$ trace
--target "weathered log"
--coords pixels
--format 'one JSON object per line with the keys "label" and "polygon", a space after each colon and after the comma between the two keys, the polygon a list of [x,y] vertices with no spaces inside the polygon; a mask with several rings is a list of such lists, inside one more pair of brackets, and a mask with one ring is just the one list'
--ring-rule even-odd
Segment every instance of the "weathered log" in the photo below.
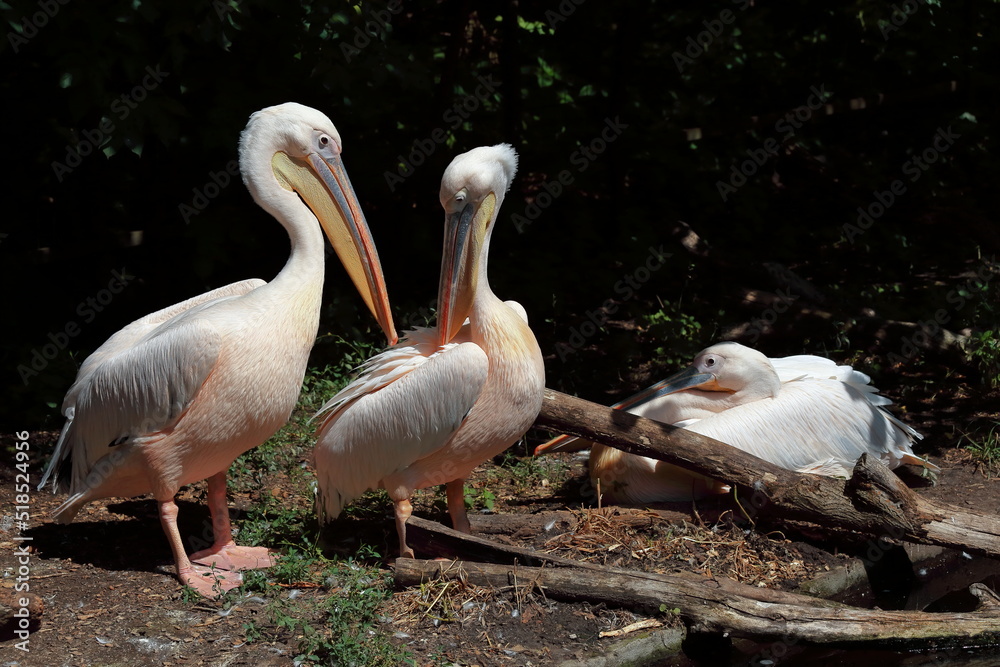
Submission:
{"label": "weathered log", "polygon": [[[502,544],[480,536],[463,533],[438,523],[412,515],[407,522],[408,543],[416,552],[461,561],[473,560],[484,563],[572,568],[591,571],[598,577],[608,572],[616,572],[637,578],[660,582],[666,584],[679,579],[700,582],[706,580],[696,575],[683,573],[670,575],[615,568],[599,564],[580,561],[509,544]],[[790,599],[801,600],[804,596],[771,589],[743,585],[729,579],[720,577],[712,581],[723,590],[734,591],[763,603],[773,603],[786,602]],[[811,597],[815,606],[842,607],[840,603]]]}
{"label": "weathered log", "polygon": [[407,541],[409,546],[419,553],[439,557],[497,563],[512,563],[516,561],[531,565],[557,564],[556,557],[522,548],[514,545],[504,544],[475,535],[468,535],[412,514],[407,521]]}
{"label": "weathered log", "polygon": [[565,532],[574,529],[577,523],[577,517],[570,511],[562,510],[554,512],[546,512],[535,514],[510,514],[470,515],[469,519],[473,533],[480,534],[513,536],[550,534]]}
{"label": "weathered log", "polygon": [[[412,586],[436,579],[454,580],[478,586],[539,588],[547,597],[565,600],[599,602],[654,613],[662,607],[678,608],[692,631],[724,633],[760,641],[806,642],[847,647],[855,646],[918,649],[993,645],[1000,641],[1000,608],[984,603],[978,611],[963,613],[937,613],[866,610],[839,605],[819,604],[815,598],[784,593],[782,601],[761,601],[753,597],[754,587],[729,582],[723,587],[717,580],[695,581],[685,577],[628,572],[600,567],[600,574],[589,568],[549,568],[450,561],[429,561],[400,558],[395,563],[396,582],[402,586]],[[985,598],[991,598],[988,592],[976,591]]]}
{"label": "weathered log", "polygon": [[735,486],[735,498],[751,517],[760,514],[777,519],[809,521],[822,528],[828,526],[852,530],[881,539],[904,540],[959,549],[995,557],[1000,555],[1000,518],[923,498],[910,489],[886,467],[864,455],[859,459],[851,479],[847,481],[789,471],[711,438],[546,389],[541,412],[535,422],[536,427],[578,436],[632,453],[669,462]]}
{"label": "weathered log", "polygon": [[[575,513],[563,510],[528,514],[481,514],[469,516],[472,530],[475,534],[502,535],[517,537],[564,533],[574,530],[578,522],[578,517]],[[657,520],[674,521],[690,520],[692,513],[670,510],[616,507],[607,509],[614,513],[616,525],[629,528],[646,528]]]}

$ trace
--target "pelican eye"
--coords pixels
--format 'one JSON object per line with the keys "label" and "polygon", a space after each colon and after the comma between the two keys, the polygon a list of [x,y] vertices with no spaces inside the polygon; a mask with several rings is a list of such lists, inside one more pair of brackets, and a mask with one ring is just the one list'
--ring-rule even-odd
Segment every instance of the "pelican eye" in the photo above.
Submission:
{"label": "pelican eye", "polygon": [[327,135],[321,135],[319,138],[319,144],[321,147],[325,147],[329,146],[331,142],[331,138]]}

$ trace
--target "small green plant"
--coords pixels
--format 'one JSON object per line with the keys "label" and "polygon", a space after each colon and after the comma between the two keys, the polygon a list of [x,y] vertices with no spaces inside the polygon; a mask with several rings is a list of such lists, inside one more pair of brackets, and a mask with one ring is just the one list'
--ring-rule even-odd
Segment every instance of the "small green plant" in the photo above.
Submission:
{"label": "small green plant", "polygon": [[658,363],[667,366],[681,366],[689,364],[695,353],[702,348],[702,324],[692,315],[681,311],[679,304],[669,302],[662,305],[661,309],[643,316],[643,328],[647,337],[658,343],[654,350]]}
{"label": "small green plant", "polygon": [[[319,529],[309,509],[286,507],[265,495],[240,523],[240,534],[249,542],[280,548],[280,554],[274,566],[265,570],[245,572],[240,594],[262,595],[268,600],[260,621],[244,624],[244,631],[247,642],[294,637],[297,644],[296,664],[385,665],[413,664],[404,650],[394,644],[379,622],[381,605],[392,595],[391,575],[379,568],[380,555],[373,546],[361,545],[354,557],[347,559],[327,558],[319,546]],[[298,587],[307,592],[292,596],[288,594],[289,589]],[[365,565],[370,560],[376,565]]]}
{"label": "small green plant", "polygon": [[384,489],[376,489],[364,493],[361,497],[346,506],[343,511],[346,516],[361,518],[380,519],[393,514],[393,503]]}
{"label": "small green plant", "polygon": [[467,487],[465,490],[464,497],[466,508],[472,510],[480,508],[490,511],[494,509],[496,497],[494,493],[487,488],[475,489],[471,489]]}
{"label": "small green plant", "polygon": [[244,634],[246,642],[251,643],[258,641],[264,637],[264,632],[255,624],[257,623],[251,621],[243,624]]}
{"label": "small green plant", "polygon": [[[293,597],[280,594],[288,588],[271,587],[267,592],[269,599],[262,616],[264,620],[243,624],[247,642],[292,637],[297,640],[296,664],[396,666],[403,664],[415,664],[404,649],[394,644],[382,627],[381,606],[392,595],[391,576],[376,567],[363,565],[354,559],[328,560],[319,555],[314,558],[300,551],[294,558],[305,570],[276,572],[274,567],[269,572],[278,579],[303,577],[298,583],[321,584],[325,591],[318,594],[304,594]],[[379,555],[368,546],[364,553]]]}
{"label": "small green plant", "polygon": [[987,466],[993,468],[1000,466],[1000,421],[997,421],[985,436],[981,440],[973,441],[972,437],[967,434],[963,435],[962,439],[969,443],[963,446],[971,452]]}
{"label": "small green plant", "polygon": [[967,354],[971,362],[975,363],[982,375],[983,382],[993,388],[1000,387],[1000,332],[992,330],[985,330],[972,335],[967,346]]}
{"label": "small green plant", "polygon": [[569,469],[568,464],[560,460],[548,457],[517,456],[508,450],[498,467],[492,470],[487,480],[488,486],[502,476],[508,479],[518,492],[522,492],[540,485],[543,479],[547,479],[551,483],[558,483],[566,480]]}
{"label": "small green plant", "polygon": [[[381,557],[373,547],[363,544],[351,559],[329,558],[320,547],[320,530],[310,503],[301,499],[312,497],[313,476],[303,465],[312,444],[309,435],[314,427],[308,423],[314,412],[350,379],[350,373],[376,350],[373,345],[336,341],[347,350],[338,364],[308,370],[299,400],[290,422],[266,443],[240,456],[230,470],[230,488],[237,492],[248,492],[255,500],[234,522],[239,543],[270,547],[278,552],[277,562],[269,569],[244,571],[242,585],[222,598],[223,604],[234,605],[252,595],[267,600],[255,618],[241,625],[247,642],[283,640],[296,646],[295,664],[379,666],[415,664],[403,648],[396,645],[380,620],[384,604],[392,594],[391,576],[381,568]],[[183,599],[193,604],[203,601],[192,589],[184,590]],[[384,491],[373,499],[384,514],[388,500]],[[272,497],[272,489],[279,487],[282,498]]]}
{"label": "small green plant", "polygon": [[184,603],[191,604],[195,604],[201,602],[203,598],[195,589],[190,586],[184,585],[181,590],[181,599]]}
{"label": "small green plant", "polygon": [[301,410],[314,412],[318,409],[341,388],[347,383],[348,377],[342,368],[328,365],[323,368],[309,368],[304,378],[299,404]]}

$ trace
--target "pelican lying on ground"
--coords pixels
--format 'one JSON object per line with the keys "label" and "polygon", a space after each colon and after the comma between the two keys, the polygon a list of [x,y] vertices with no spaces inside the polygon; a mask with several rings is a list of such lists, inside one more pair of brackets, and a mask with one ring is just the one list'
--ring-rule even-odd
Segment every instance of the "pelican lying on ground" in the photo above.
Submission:
{"label": "pelican lying on ground", "polygon": [[[342,139],[329,119],[318,111],[296,104],[285,104],[253,113],[239,143],[242,176],[255,201],[287,228],[292,252],[282,271],[269,283],[253,279],[225,286],[141,318],[115,334],[85,360],[62,405],[67,421],[39,488],[52,476],[56,492],[68,482],[70,496],[55,512],[54,519],[67,524],[90,500],[152,494],[158,502],[161,522],[172,549],[179,579],[207,597],[239,585],[239,575],[218,572],[269,566],[273,561],[266,549],[236,546],[232,539],[226,497],[226,471],[238,455],[264,442],[286,422],[299,396],[308,357],[317,333],[324,274],[324,244],[321,223],[363,297],[392,342],[395,338],[379,260],[341,158]],[[177,525],[174,497],[181,486],[206,478],[214,535],[214,546],[187,557]]]}
{"label": "pelican lying on ground", "polygon": [[[885,410],[892,403],[869,384],[871,378],[847,366],[838,366],[830,360],[809,355],[773,359],[737,343],[725,342],[700,351],[691,367],[614,406],[645,417],[680,426],[721,441],[792,471],[848,478],[858,458],[866,452],[892,468],[905,464],[919,465],[936,472],[937,467],[913,454],[910,443],[922,436]],[[657,460],[626,453],[594,443],[590,457],[591,478],[600,481],[601,492],[614,500],[636,503],[693,499],[728,490],[722,483]],[[575,438],[561,436],[536,448],[536,453],[569,449]]]}
{"label": "pelican lying on ground", "polygon": [[412,510],[409,498],[416,489],[446,483],[448,505],[454,528],[470,532],[464,505],[464,480],[474,467],[508,447],[529,428],[541,408],[545,374],[540,349],[521,312],[497,299],[488,285],[487,260],[491,233],[503,199],[516,170],[516,152],[507,144],[474,149],[455,158],[444,173],[439,197],[445,210],[445,241],[438,301],[439,311],[436,329],[408,333],[400,344],[367,361],[362,375],[319,410],[325,419],[319,429],[315,455],[318,486],[317,511],[322,521],[336,518],[344,506],[370,488],[383,487],[394,502],[401,556],[414,555],[406,543],[405,523]]}

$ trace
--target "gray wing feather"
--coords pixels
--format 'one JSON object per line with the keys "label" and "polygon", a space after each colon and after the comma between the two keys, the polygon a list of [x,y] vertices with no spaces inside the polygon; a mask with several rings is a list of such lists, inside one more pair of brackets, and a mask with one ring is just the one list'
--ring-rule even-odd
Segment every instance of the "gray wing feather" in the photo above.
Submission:
{"label": "gray wing feather", "polygon": [[243,295],[265,284],[262,280],[252,279],[225,286],[153,313],[133,322],[115,334],[85,360],[63,403],[63,412],[67,419],[53,455],[39,485],[40,490],[52,476],[54,491],[60,488],[59,470],[67,463],[72,462],[71,493],[78,493],[92,465],[109,451],[110,446],[168,427],[183,414],[216,364],[221,346],[221,337],[212,324],[191,315],[222,300]]}

